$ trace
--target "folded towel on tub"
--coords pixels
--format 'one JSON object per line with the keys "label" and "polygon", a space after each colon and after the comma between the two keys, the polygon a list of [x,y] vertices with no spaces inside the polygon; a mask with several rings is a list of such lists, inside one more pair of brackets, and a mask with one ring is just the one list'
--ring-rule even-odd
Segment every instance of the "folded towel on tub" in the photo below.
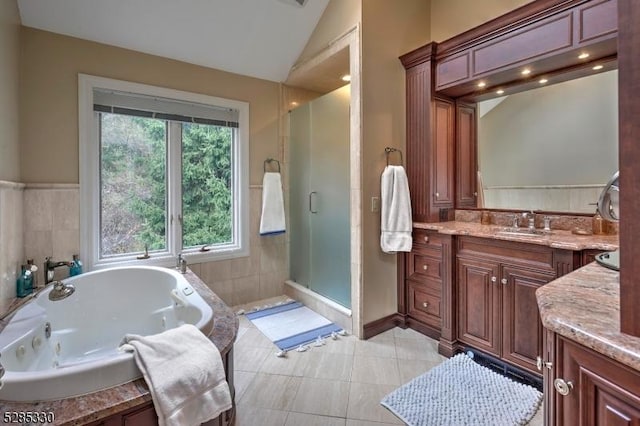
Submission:
{"label": "folded towel on tub", "polygon": [[130,334],[125,336],[121,349],[134,352],[135,360],[149,387],[160,426],[167,425],[183,426],[198,425],[216,417],[233,406],[220,353],[213,343],[197,328],[189,323],[152,336],[142,336]]}
{"label": "folded towel on tub", "polygon": [[386,166],[381,177],[381,247],[384,253],[407,252],[411,251],[412,245],[412,217],[411,204],[407,177],[403,166]]}
{"label": "folded towel on tub", "polygon": [[260,236],[280,234],[285,232],[285,217],[281,177],[280,173],[274,172],[266,172],[263,178],[262,209],[260,227]]}

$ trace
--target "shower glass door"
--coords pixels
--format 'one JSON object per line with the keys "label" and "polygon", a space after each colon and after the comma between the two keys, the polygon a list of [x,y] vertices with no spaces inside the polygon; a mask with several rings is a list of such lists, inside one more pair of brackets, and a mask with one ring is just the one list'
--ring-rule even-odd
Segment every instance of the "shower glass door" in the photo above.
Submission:
{"label": "shower glass door", "polygon": [[292,111],[290,117],[290,207],[291,234],[290,239],[290,268],[291,278],[298,283],[346,307],[350,307],[350,192],[349,103],[350,93],[349,86],[345,86]]}

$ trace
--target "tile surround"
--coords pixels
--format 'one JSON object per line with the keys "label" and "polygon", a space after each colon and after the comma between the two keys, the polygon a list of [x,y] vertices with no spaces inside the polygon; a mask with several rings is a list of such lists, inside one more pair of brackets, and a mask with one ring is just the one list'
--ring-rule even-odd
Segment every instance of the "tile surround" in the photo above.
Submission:
{"label": "tile surround", "polygon": [[[42,267],[45,257],[51,256],[55,259],[71,259],[72,255],[79,253],[80,242],[79,227],[79,184],[20,184],[0,182],[0,238],[3,244],[0,256],[0,299],[9,299],[15,297],[15,283],[19,267],[28,258],[33,258],[40,270],[38,277],[42,282]],[[283,282],[288,276],[288,234],[271,237],[258,236],[261,207],[262,186],[250,186],[250,228],[250,257],[188,265],[198,276],[230,306],[283,294]],[[68,271],[61,269],[56,270],[56,278],[65,278]]]}
{"label": "tile surround", "polygon": [[24,242],[22,234],[24,215],[23,190],[24,185],[11,182],[0,181],[0,241],[2,245],[0,248],[0,305],[16,297],[16,282],[20,269],[20,265],[25,263],[24,248]]}

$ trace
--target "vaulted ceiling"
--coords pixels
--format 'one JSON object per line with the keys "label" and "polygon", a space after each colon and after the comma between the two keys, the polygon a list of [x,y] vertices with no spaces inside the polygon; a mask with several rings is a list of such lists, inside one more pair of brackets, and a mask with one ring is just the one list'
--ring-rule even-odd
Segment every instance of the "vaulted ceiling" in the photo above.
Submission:
{"label": "vaulted ceiling", "polygon": [[26,26],[169,58],[235,73],[278,82],[285,80],[291,67],[299,56],[311,35],[329,0],[307,0],[303,7],[295,0],[18,0],[22,24]]}

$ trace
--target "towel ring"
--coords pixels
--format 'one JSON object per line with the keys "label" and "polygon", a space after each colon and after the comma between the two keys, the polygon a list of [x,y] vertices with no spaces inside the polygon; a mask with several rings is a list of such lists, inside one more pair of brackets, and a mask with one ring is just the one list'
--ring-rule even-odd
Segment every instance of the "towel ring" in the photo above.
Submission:
{"label": "towel ring", "polygon": [[385,150],[387,167],[389,164],[389,157],[390,153],[394,152],[398,152],[400,156],[400,165],[403,165],[403,155],[401,150],[394,148],[390,147],[386,147]]}
{"label": "towel ring", "polygon": [[263,166],[263,171],[266,172],[267,167],[267,163],[276,162],[277,164],[277,170],[279,174],[281,172],[280,163],[278,160],[272,158],[268,158],[264,161]]}

